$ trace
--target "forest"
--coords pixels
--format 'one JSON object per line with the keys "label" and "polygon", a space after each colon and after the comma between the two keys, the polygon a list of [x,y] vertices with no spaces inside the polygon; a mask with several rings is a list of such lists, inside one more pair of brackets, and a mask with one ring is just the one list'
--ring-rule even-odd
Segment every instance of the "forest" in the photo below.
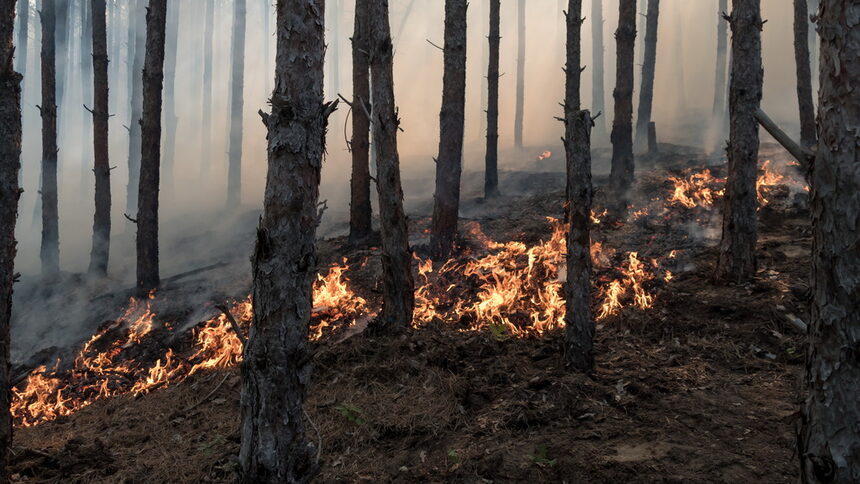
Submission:
{"label": "forest", "polygon": [[860,481],[860,4],[854,0],[0,0],[0,453],[0,483],[617,482],[855,483]]}

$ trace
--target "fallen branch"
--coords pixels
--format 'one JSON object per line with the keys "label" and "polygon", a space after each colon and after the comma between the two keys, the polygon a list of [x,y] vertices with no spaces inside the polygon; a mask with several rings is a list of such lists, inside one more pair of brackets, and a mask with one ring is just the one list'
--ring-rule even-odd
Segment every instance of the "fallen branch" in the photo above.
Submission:
{"label": "fallen branch", "polygon": [[808,171],[811,167],[816,155],[813,151],[800,145],[800,144],[793,140],[782,130],[778,126],[763,110],[758,109],[755,116],[760,125],[801,164],[804,169]]}
{"label": "fallen branch", "polygon": [[215,305],[216,309],[220,310],[226,317],[230,323],[232,328],[236,334],[238,338],[242,344],[243,348],[247,345],[247,341],[243,333],[241,328],[238,324],[233,316],[227,307],[223,305]]}
{"label": "fallen branch", "polygon": [[202,403],[206,401],[214,395],[227,379],[231,373],[228,372],[224,377],[208,394],[198,401],[189,407],[184,409],[182,413],[187,413],[194,409]]}
{"label": "fallen branch", "polygon": [[[162,290],[167,283],[175,282],[184,278],[213,270],[222,267],[227,266],[228,262],[219,262],[210,265],[195,269],[171,276],[162,280]],[[89,300],[92,302],[120,294],[122,295],[126,295],[137,290],[137,287],[132,287],[100,295]]]}

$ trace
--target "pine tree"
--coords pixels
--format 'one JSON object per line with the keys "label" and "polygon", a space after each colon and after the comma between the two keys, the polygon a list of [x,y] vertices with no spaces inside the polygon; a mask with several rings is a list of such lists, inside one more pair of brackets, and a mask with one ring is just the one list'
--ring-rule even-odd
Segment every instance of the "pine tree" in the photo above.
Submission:
{"label": "pine tree", "polygon": [[109,127],[109,111],[108,59],[106,25],[106,0],[91,0],[92,35],[93,95],[94,102],[92,111],[94,158],[93,171],[95,175],[95,207],[92,246],[89,268],[89,273],[98,276],[106,276],[108,268],[111,226],[111,198],[108,131]]}

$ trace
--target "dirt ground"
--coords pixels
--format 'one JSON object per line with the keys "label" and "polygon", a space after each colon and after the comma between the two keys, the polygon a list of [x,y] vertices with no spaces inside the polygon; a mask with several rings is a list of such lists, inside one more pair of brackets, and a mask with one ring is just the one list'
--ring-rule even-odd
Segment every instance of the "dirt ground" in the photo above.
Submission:
{"label": "dirt ground", "polygon": [[[801,394],[799,383],[805,351],[803,338],[786,323],[783,314],[805,315],[811,242],[807,216],[802,210],[776,211],[765,208],[760,213],[760,271],[754,283],[719,287],[711,282],[716,251],[712,243],[694,241],[673,222],[633,224],[599,231],[595,236],[616,247],[635,247],[647,254],[682,246],[686,253],[684,267],[670,283],[656,291],[655,307],[644,311],[628,309],[599,323],[596,339],[597,370],[589,376],[565,368],[560,330],[538,338],[504,338],[491,331],[467,332],[445,323],[432,324],[399,337],[355,336],[339,343],[328,339],[316,344],[313,384],[307,408],[307,440],[317,448],[320,467],[318,482],[796,482],[795,427]],[[232,482],[236,476],[239,441],[239,371],[233,370],[198,374],[183,382],[138,398],[129,396],[100,401],[72,416],[16,432],[13,460],[15,482]],[[543,193],[507,198],[480,211],[483,230],[495,239],[533,241],[548,237],[551,230],[541,215],[561,216],[563,188],[556,179]],[[350,278],[373,295],[376,265],[368,264]],[[665,166],[640,176],[643,191],[665,184]],[[334,261],[343,256],[341,238],[321,243],[322,260]],[[354,259],[374,254],[369,251],[352,251]],[[423,222],[417,217],[413,222],[417,234]],[[470,199],[465,209],[482,202]]]}

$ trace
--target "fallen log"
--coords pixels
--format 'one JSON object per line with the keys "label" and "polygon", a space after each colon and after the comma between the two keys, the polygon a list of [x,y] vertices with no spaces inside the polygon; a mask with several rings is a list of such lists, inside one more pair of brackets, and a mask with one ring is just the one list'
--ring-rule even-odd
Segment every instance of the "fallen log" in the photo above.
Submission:
{"label": "fallen log", "polygon": [[798,161],[807,173],[809,172],[816,156],[815,152],[801,145],[792,139],[762,110],[758,109],[755,115],[758,122],[764,129]]}
{"label": "fallen log", "polygon": [[[210,265],[184,272],[162,279],[161,284],[162,288],[168,284],[191,276],[214,270],[228,265],[228,262],[220,262]],[[137,287],[131,287],[108,293],[103,294],[90,299],[90,302],[112,297],[118,295],[127,296],[128,294],[137,292]]]}

